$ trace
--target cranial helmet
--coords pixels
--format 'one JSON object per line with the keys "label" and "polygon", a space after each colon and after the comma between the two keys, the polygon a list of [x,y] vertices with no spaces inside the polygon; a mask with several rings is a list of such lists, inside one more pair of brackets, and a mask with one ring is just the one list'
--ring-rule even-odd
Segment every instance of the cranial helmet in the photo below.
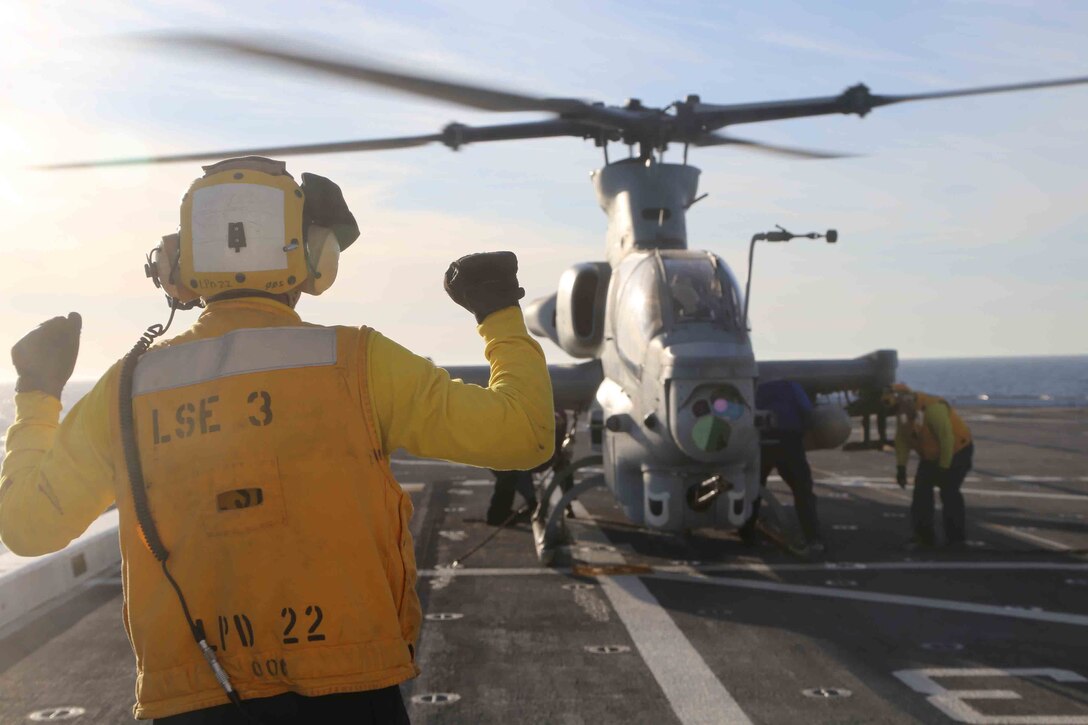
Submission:
{"label": "cranial helmet", "polygon": [[911,388],[907,385],[903,383],[895,383],[890,386],[885,388],[881,396],[881,404],[887,407],[893,407],[897,405],[900,400],[913,395]]}
{"label": "cranial helmet", "polygon": [[204,168],[204,176],[194,181],[182,199],[179,233],[168,235],[148,256],[145,272],[177,304],[187,307],[224,292],[246,290],[277,294],[299,291],[319,295],[331,286],[337,274],[339,254],[359,237],[359,230],[338,186],[325,177],[304,173],[300,187],[288,173],[283,162],[251,156],[223,161]]}

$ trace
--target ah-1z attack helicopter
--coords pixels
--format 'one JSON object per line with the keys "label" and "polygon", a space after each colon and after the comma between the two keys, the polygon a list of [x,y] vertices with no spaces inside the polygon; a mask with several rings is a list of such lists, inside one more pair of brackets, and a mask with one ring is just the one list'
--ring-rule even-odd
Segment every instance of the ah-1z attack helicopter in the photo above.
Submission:
{"label": "ah-1z attack helicopter", "polygon": [[[440,143],[454,150],[471,143],[553,137],[590,139],[604,152],[605,166],[592,174],[599,204],[608,217],[605,261],[576,264],[561,276],[558,292],[528,304],[524,313],[530,329],[586,363],[550,366],[557,408],[592,411],[594,442],[601,455],[584,459],[554,477],[534,522],[538,555],[547,563],[563,539],[562,518],[567,502],[588,488],[606,483],[633,523],[664,531],[737,527],[747,519],[760,492],[759,429],[767,417],[755,408],[755,386],[763,380],[797,380],[811,396],[838,391],[877,390],[894,382],[897,352],[884,349],[852,360],[756,362],[749,334],[746,299],[727,263],[714,253],[689,249],[684,214],[698,199],[699,169],[687,163],[689,148],[733,145],[801,158],[834,158],[834,154],[766,144],[720,133],[719,129],[738,124],[833,114],[867,115],[874,108],[904,102],[1055,87],[1088,82],[1085,77],[904,95],[875,95],[860,83],[835,96],[740,104],[709,104],[693,94],[664,108],[648,108],[634,98],[621,107],[567,98],[542,98],[399,71],[371,63],[290,52],[272,44],[202,35],[170,34],[155,39],[194,50],[235,54],[488,111],[550,113],[550,119],[488,126],[447,125],[440,134],[186,154],[61,165],[57,168],[205,160],[247,155],[285,155],[397,149]],[[821,406],[810,422],[805,444],[813,448],[838,447],[849,436],[849,419],[840,407]],[[557,484],[573,475],[573,468],[603,463],[603,473],[573,486],[558,503],[550,500]],[[448,367],[451,376],[486,385],[490,370],[485,366]],[[781,230],[753,236],[748,261],[756,241],[785,242],[797,236]],[[608,144],[621,143],[638,152],[615,162],[608,159]],[[664,163],[661,156],[670,144],[683,145],[683,163]]]}

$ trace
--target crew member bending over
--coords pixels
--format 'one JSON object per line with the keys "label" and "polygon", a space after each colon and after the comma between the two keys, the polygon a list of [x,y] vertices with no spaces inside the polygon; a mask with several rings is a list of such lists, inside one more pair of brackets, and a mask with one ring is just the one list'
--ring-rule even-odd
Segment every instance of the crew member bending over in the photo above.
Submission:
{"label": "crew member bending over", "polygon": [[[761,489],[765,486],[771,471],[776,470],[792,491],[795,511],[805,540],[800,554],[807,556],[818,556],[826,552],[819,525],[813,479],[803,444],[804,432],[813,408],[812,403],[804,389],[794,381],[778,380],[759,384],[756,394],[756,408],[772,412],[774,424],[772,428],[761,432]],[[751,516],[740,529],[741,540],[748,544],[755,542],[755,531],[761,500],[757,498]]]}
{"label": "crew member bending over", "polygon": [[965,545],[966,512],[961,486],[971,468],[974,448],[970,429],[954,409],[944,399],[917,391],[911,391],[906,385],[898,384],[892,389],[897,402],[897,431],[896,436],[897,482],[902,489],[907,485],[907,463],[911,449],[917,451],[920,459],[916,472],[911,509],[913,536],[908,542],[908,548],[932,547],[935,543],[933,490],[936,486],[940,491],[946,547],[961,548]]}

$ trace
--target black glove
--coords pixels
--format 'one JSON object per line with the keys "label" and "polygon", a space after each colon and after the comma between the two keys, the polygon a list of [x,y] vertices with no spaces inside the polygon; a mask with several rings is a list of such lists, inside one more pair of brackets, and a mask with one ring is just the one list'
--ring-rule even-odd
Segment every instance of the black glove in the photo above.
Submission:
{"label": "black glove", "polygon": [[445,274],[444,287],[451,299],[474,314],[478,323],[482,323],[491,313],[517,304],[524,295],[524,289],[518,286],[516,254],[508,251],[472,254],[462,257],[450,265]]}
{"label": "black glove", "polygon": [[339,186],[327,178],[312,173],[303,173],[301,188],[305,197],[303,212],[303,229],[305,233],[312,224],[332,230],[336,237],[341,251],[351,245],[359,236],[359,227],[348,207]]}
{"label": "black glove", "polygon": [[72,312],[66,317],[55,317],[43,323],[19,340],[12,349],[12,360],[18,375],[15,387],[17,393],[40,391],[59,398],[64,386],[72,374],[78,353],[81,326],[82,322],[79,313]]}
{"label": "black glove", "polygon": [[907,473],[906,466],[896,466],[896,481],[901,489],[905,489],[907,485]]}

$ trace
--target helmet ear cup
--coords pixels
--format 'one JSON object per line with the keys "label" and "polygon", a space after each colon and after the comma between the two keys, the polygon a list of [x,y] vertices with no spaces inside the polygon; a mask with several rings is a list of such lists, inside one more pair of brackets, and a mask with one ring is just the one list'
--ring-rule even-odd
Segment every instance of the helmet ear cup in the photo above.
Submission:
{"label": "helmet ear cup", "polygon": [[340,247],[333,230],[316,225],[312,225],[307,228],[305,243],[309,274],[307,280],[300,286],[303,292],[316,296],[321,294],[331,287],[337,276]]}
{"label": "helmet ear cup", "polygon": [[169,297],[181,304],[196,302],[199,298],[198,294],[184,285],[180,279],[180,235],[176,233],[164,236],[160,244],[149,254],[148,274],[158,287],[162,288]]}

